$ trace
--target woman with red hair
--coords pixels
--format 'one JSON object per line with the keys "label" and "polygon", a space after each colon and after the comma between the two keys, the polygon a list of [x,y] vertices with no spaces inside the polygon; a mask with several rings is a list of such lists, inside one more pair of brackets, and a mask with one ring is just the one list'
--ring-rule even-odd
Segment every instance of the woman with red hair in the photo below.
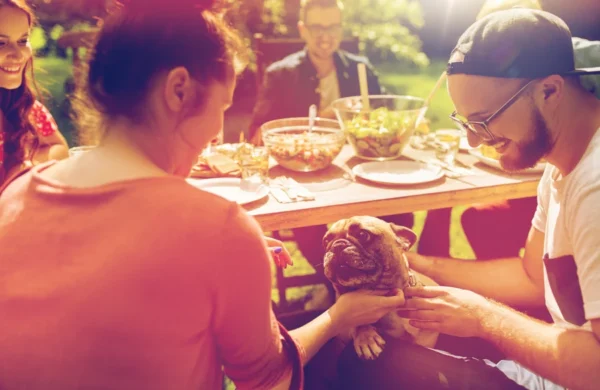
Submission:
{"label": "woman with red hair", "polygon": [[68,155],[68,147],[49,111],[35,98],[33,76],[33,59],[29,36],[34,20],[34,15],[23,0],[0,0],[0,186],[27,166],[53,159],[62,159]]}

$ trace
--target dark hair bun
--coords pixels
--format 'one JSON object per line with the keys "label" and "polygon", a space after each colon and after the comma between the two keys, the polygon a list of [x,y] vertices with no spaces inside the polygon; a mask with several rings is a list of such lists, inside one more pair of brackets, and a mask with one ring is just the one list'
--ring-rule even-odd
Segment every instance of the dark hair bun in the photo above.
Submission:
{"label": "dark hair bun", "polygon": [[[103,22],[91,54],[87,72],[82,74],[87,77],[83,86],[81,104],[76,114],[84,118],[80,122],[85,128],[86,108],[91,107],[99,111],[103,119],[125,117],[139,123],[147,115],[145,106],[146,96],[151,91],[150,82],[157,74],[179,67],[185,67],[196,81],[203,84],[215,81],[224,82],[234,75],[236,62],[245,55],[243,42],[223,17],[221,5],[230,0],[122,0],[121,4]],[[199,106],[210,97],[199,94],[197,101]]]}

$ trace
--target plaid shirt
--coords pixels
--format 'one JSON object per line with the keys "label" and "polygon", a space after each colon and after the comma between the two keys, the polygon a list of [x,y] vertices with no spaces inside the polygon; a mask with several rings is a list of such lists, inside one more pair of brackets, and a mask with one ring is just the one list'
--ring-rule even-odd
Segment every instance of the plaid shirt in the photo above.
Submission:
{"label": "plaid shirt", "polygon": [[[46,137],[51,135],[58,131],[58,127],[53,117],[47,108],[39,101],[36,100],[30,112],[30,120],[32,121],[38,137]],[[4,159],[4,142],[5,140],[4,131],[0,131],[0,184],[2,183],[5,174]]]}

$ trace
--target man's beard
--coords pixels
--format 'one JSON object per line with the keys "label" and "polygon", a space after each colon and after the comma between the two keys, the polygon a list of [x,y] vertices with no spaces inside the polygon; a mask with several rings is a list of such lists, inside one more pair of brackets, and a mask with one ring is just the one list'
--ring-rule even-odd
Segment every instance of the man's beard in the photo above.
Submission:
{"label": "man's beard", "polygon": [[501,156],[500,161],[502,167],[508,171],[517,171],[533,167],[545,156],[552,150],[553,146],[552,138],[546,122],[539,111],[536,106],[533,112],[533,117],[532,121],[533,133],[532,137],[528,140],[517,142],[513,142],[517,149],[517,158],[512,158],[505,154]]}

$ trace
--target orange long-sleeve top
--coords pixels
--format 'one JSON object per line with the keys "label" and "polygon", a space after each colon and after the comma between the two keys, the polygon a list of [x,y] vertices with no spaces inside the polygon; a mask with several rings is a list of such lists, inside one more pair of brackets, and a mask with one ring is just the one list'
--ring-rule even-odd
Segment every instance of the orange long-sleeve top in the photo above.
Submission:
{"label": "orange long-sleeve top", "polygon": [[44,178],[39,173],[49,165],[37,166],[13,182],[0,194],[0,386],[3,390],[34,389],[222,389],[223,371],[242,389],[268,389],[293,369],[295,388],[302,388],[301,350],[275,319],[271,309],[271,262],[259,225],[237,205],[193,187],[177,177],[137,179],[86,189],[68,187]]}

